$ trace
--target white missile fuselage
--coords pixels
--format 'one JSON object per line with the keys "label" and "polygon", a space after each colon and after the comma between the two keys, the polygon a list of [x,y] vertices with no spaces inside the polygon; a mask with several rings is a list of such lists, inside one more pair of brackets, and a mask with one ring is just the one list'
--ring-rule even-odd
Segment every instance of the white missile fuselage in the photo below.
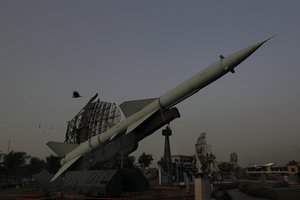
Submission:
{"label": "white missile fuselage", "polygon": [[[120,134],[125,133],[128,127],[138,121],[142,119],[152,113],[158,110],[164,110],[169,108],[184,100],[190,96],[197,92],[202,88],[208,85],[221,77],[229,72],[234,72],[234,68],[238,65],[248,57],[267,41],[268,40],[255,44],[240,50],[226,57],[220,56],[218,61],[208,66],[190,78],[175,87],[166,93],[162,95],[130,116],[124,119],[119,123],[102,133],[92,137],[88,140],[82,143],[76,148],[70,152],[65,155],[61,160],[61,166],[67,165],[64,169],[59,170],[55,176],[52,180],[61,174],[73,163],[72,160],[75,160],[93,150],[98,149],[114,136]],[[68,165],[68,161],[70,164]]]}

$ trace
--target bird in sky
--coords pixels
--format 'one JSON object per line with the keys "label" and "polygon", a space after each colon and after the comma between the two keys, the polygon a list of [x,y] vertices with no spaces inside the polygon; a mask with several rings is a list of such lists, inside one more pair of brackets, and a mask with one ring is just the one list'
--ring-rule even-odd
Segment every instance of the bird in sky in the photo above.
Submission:
{"label": "bird in sky", "polygon": [[73,95],[72,98],[77,98],[82,97],[80,95],[77,91],[73,91]]}

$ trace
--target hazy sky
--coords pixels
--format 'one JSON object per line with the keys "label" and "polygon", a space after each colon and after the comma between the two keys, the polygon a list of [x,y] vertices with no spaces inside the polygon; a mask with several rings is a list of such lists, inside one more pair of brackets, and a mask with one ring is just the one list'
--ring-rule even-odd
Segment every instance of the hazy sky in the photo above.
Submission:
{"label": "hazy sky", "polygon": [[[0,84],[1,100],[0,129],[1,133],[0,150],[7,153],[9,140],[13,151],[24,151],[31,155],[43,158],[53,152],[45,145],[48,140],[64,141],[67,124],[97,91],[102,101],[121,103],[128,100],[157,97],[175,86],[210,64],[218,60],[220,54],[226,55],[276,34],[278,35],[267,43],[237,68],[235,74],[228,74],[178,105],[182,117],[172,122],[173,135],[171,137],[172,154],[180,154],[193,155],[194,146],[201,132],[207,132],[207,142],[212,145],[213,152],[219,161],[228,161],[230,152],[237,152],[240,164],[244,166],[254,163],[260,164],[272,162],[282,165],[293,159],[300,160],[300,68],[299,64],[300,42],[300,1],[262,1],[258,0],[246,1],[178,1],[174,0],[128,1],[28,1],[0,0]],[[144,152],[153,154],[156,160],[163,155],[164,140],[160,130],[142,141],[135,155],[139,155]],[[73,90],[78,90],[83,97],[79,99],[71,99]]]}

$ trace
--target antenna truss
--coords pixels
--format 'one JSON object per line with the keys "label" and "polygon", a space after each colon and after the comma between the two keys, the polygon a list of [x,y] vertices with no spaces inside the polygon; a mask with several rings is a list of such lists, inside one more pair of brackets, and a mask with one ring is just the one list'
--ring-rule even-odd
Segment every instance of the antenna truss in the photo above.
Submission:
{"label": "antenna truss", "polygon": [[70,121],[68,123],[65,142],[68,143],[72,143],[79,144],[87,140],[95,135],[100,134],[116,124],[120,122],[121,117],[119,108],[117,107],[115,103],[106,102],[98,100],[94,101],[98,95],[97,93],[96,95],[89,100],[89,101],[74,118]]}

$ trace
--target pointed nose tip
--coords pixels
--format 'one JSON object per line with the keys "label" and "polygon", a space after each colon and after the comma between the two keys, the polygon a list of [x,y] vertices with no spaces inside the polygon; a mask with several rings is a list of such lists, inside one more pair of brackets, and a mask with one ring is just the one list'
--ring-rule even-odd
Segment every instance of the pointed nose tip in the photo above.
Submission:
{"label": "pointed nose tip", "polygon": [[273,36],[263,41],[247,47],[236,52],[232,54],[227,57],[229,61],[228,66],[231,66],[226,68],[230,69],[228,68],[232,69],[234,68],[242,62],[252,54],[265,43],[277,35],[273,35]]}
{"label": "pointed nose tip", "polygon": [[274,35],[270,37],[263,42],[264,43],[277,36],[275,33]]}
{"label": "pointed nose tip", "polygon": [[251,54],[264,44],[276,36],[277,35],[274,35],[272,36],[267,39],[263,41],[253,45],[248,48],[251,52],[250,48],[251,49],[252,49],[253,52]]}
{"label": "pointed nose tip", "polygon": [[276,35],[275,33],[274,35],[263,41],[257,44],[258,48],[273,38],[277,36]]}

